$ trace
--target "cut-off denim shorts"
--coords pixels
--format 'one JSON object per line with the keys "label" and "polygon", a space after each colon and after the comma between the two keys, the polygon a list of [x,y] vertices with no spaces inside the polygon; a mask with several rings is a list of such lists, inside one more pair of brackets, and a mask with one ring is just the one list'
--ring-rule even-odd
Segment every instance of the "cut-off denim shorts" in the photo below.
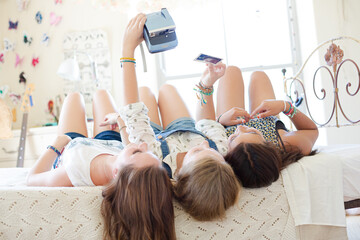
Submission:
{"label": "cut-off denim shorts", "polygon": [[164,129],[159,125],[155,123],[151,122],[150,124],[154,131],[155,135],[158,135],[161,131],[162,133],[166,132],[180,129],[183,130],[195,130],[195,120],[189,117],[183,117],[173,121]]}

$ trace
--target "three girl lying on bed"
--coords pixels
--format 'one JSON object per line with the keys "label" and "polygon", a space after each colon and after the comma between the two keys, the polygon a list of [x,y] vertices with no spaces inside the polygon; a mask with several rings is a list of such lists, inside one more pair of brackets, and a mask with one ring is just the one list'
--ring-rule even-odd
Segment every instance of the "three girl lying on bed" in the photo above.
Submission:
{"label": "three girl lying on bed", "polygon": [[[223,217],[227,209],[236,203],[241,187],[260,187],[269,185],[278,179],[281,169],[305,155],[313,154],[312,149],[318,134],[316,125],[289,102],[275,100],[274,93],[269,79],[263,72],[257,72],[252,75],[249,88],[250,114],[244,110],[244,85],[240,70],[234,66],[226,68],[224,64],[208,65],[197,86],[203,101],[197,103],[196,122],[192,119],[184,103],[173,86],[163,85],[159,91],[158,104],[148,88],[142,88],[138,90],[135,69],[134,50],[143,41],[142,34],[147,15],[139,14],[129,22],[124,35],[122,57],[124,107],[117,113],[111,96],[104,90],[97,91],[93,98],[94,130],[94,139],[87,137],[86,119],[83,97],[77,93],[69,94],[64,102],[58,126],[58,136],[34,165],[28,176],[28,185],[39,186],[85,186],[104,185],[102,211],[105,223],[104,232],[105,238],[130,239],[175,239],[174,213],[172,199],[173,195],[187,212],[197,220],[211,220]],[[288,115],[298,131],[288,132],[283,123],[275,117],[281,112]],[[213,101],[213,84],[220,78],[217,98],[217,115],[215,111]],[[59,156],[59,166],[52,170],[52,165]],[[125,146],[127,139],[131,142]],[[158,109],[160,110],[161,124]]]}

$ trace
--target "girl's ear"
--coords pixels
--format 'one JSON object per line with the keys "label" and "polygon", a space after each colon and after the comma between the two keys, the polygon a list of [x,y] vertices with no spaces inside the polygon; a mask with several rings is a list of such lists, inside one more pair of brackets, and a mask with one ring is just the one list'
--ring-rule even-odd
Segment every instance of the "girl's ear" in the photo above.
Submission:
{"label": "girl's ear", "polygon": [[112,172],[113,174],[113,179],[115,179],[118,173],[118,170],[120,169],[116,168],[115,169],[114,168]]}

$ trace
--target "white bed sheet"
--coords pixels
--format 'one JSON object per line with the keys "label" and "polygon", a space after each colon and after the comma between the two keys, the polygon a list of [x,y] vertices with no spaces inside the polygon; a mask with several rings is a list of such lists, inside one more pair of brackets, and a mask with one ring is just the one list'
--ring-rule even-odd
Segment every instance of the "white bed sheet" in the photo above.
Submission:
{"label": "white bed sheet", "polygon": [[[25,187],[25,180],[28,169],[16,168],[0,169],[0,239],[101,239],[103,224],[100,213],[101,195],[101,187],[57,188]],[[228,210],[226,218],[221,221],[203,222],[196,221],[186,214],[178,203],[174,202],[175,212],[175,219],[177,239],[309,239],[318,239],[316,232],[328,239],[341,239],[346,238],[345,228],[313,225],[295,227],[294,218],[288,202],[282,177],[269,187],[258,189],[244,189],[236,205]],[[344,194],[350,199],[359,198],[359,174],[360,145],[341,145],[343,146],[320,147],[320,151],[336,154],[344,163],[344,184],[351,185],[348,189],[344,187]],[[340,235],[329,234],[333,230]],[[316,227],[316,231],[312,229],[309,232],[309,227]]]}
{"label": "white bed sheet", "polygon": [[[20,169],[0,169],[0,239],[102,239],[103,222],[100,214],[101,196],[101,187],[78,187],[74,188],[28,187],[24,186],[26,174],[29,169]],[[238,203],[227,211],[226,217],[221,221],[201,222],[197,221],[188,215],[176,201],[174,202],[176,233],[178,239],[254,239],[276,239],[281,240],[296,239],[297,234],[283,185],[282,178],[268,187],[259,189],[244,189],[241,194]]]}
{"label": "white bed sheet", "polygon": [[304,157],[296,163],[292,164],[282,171],[285,189],[296,226],[311,224],[317,225],[346,226],[344,211],[344,201],[347,201],[360,198],[360,145],[332,145],[334,146],[318,147],[319,153],[314,156]]}
{"label": "white bed sheet", "polygon": [[336,155],[342,163],[343,175],[343,191],[344,201],[348,201],[360,198],[360,144],[345,144],[343,145],[321,146],[317,147],[321,153],[322,152]]}

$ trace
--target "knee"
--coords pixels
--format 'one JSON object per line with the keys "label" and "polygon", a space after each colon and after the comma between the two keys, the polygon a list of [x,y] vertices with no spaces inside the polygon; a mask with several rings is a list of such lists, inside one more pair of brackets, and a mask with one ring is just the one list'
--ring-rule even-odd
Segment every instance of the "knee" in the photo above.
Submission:
{"label": "knee", "polygon": [[242,73],[239,67],[233,66],[228,66],[225,71],[224,77],[223,78],[224,80],[222,81],[230,82],[242,80]]}
{"label": "knee", "polygon": [[250,79],[252,81],[261,81],[268,78],[268,77],[265,72],[261,71],[256,71],[252,73]]}
{"label": "knee", "polygon": [[159,94],[159,98],[161,94],[162,95],[167,94],[171,92],[175,92],[177,91],[175,87],[172,85],[168,84],[164,84],[160,87]]}
{"label": "knee", "polygon": [[81,100],[82,102],[83,98],[83,97],[81,93],[77,92],[73,92],[71,93],[70,93],[66,96],[65,101],[74,101]]}
{"label": "knee", "polygon": [[228,66],[226,69],[225,74],[235,74],[242,75],[242,73],[239,67],[233,66]]}
{"label": "knee", "polygon": [[139,87],[139,92],[140,96],[150,95],[154,95],[153,94],[150,88],[146,86],[141,86],[143,87]]}

